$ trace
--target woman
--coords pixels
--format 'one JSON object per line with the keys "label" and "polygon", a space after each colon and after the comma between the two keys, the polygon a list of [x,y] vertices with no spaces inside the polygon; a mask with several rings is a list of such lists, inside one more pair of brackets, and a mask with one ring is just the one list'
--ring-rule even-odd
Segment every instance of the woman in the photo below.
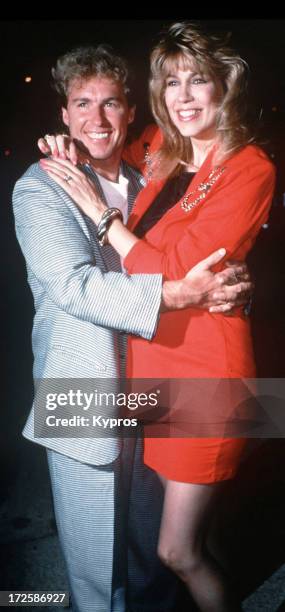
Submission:
{"label": "woman", "polygon": [[[118,211],[106,208],[80,171],[67,161],[45,161],[43,166],[98,226],[98,236],[103,245],[109,242],[124,259],[124,265],[128,273],[147,272],[161,272],[168,279],[178,279],[211,251],[224,245],[229,258],[245,259],[267,217],[274,189],[274,170],[266,155],[255,145],[252,130],[246,121],[245,100],[246,64],[218,38],[205,35],[192,23],[178,23],[172,25],[152,53],[150,90],[153,113],[161,131],[148,132],[150,146],[146,156],[146,173],[150,182],[139,195],[127,228],[123,225]],[[230,591],[219,567],[207,550],[205,542],[209,517],[221,483],[236,474],[245,441],[241,439],[217,438],[145,438],[145,463],[160,474],[165,486],[165,500],[158,549],[161,559],[183,579],[201,611],[232,611],[241,609]],[[229,318],[194,309],[162,314],[155,339],[151,343],[136,337],[129,338],[128,353],[128,376],[138,378],[166,377],[175,378],[230,378],[255,377],[255,370],[249,324],[241,311]]]}

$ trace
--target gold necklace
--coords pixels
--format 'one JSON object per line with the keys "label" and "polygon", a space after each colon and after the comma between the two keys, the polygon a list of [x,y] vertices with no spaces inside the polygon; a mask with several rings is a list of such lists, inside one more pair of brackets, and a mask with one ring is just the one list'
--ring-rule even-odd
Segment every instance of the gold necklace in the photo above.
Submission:
{"label": "gold necklace", "polygon": [[[226,169],[226,167],[222,167],[217,166],[216,168],[212,170],[208,177],[207,181],[202,182],[198,185],[196,189],[188,193],[183,199],[181,203],[181,207],[185,212],[189,212],[191,210],[200,202],[205,198],[211,188],[219,178]],[[198,191],[203,192],[191,202],[188,202],[189,198],[194,195]]]}

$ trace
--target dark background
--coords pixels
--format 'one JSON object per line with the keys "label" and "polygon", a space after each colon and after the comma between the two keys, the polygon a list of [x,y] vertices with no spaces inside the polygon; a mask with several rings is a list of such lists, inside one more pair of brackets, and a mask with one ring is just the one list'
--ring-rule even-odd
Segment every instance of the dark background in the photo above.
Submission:
{"label": "dark background", "polygon": [[[21,439],[20,434],[32,400],[32,358],[30,340],[33,312],[33,303],[26,281],[25,265],[14,235],[13,217],[11,211],[11,193],[15,182],[29,165],[39,158],[36,142],[38,137],[61,129],[56,97],[51,87],[50,71],[58,56],[76,45],[108,43],[131,61],[136,74],[137,112],[136,133],[151,119],[147,99],[148,55],[159,31],[171,21],[158,19],[63,20],[3,20],[0,25],[1,72],[2,90],[0,99],[1,119],[0,154],[1,182],[1,285],[2,289],[1,314],[3,344],[3,385],[8,378],[9,386],[7,399],[3,399],[2,412],[5,416],[2,422],[1,469],[1,496],[4,500],[17,478],[20,464],[29,444]],[[284,354],[285,332],[284,316],[285,296],[284,246],[285,190],[285,19],[212,19],[201,21],[211,29],[232,33],[232,43],[250,65],[252,80],[251,91],[257,114],[262,114],[262,134],[266,149],[277,167],[277,186],[268,227],[263,229],[248,261],[256,284],[254,304],[251,313],[258,374],[264,377],[284,377],[285,369]],[[259,455],[259,465],[268,465],[267,457],[272,468],[266,476],[271,495],[273,486],[276,503],[284,505],[284,442],[275,440],[264,445],[268,454]],[[249,490],[260,469],[251,466],[251,479],[244,488]],[[273,545],[272,567],[278,566],[282,560]],[[24,83],[25,76],[32,76],[32,83]],[[36,462],[38,449],[34,446],[34,456]],[[246,469],[240,479],[246,481]]]}

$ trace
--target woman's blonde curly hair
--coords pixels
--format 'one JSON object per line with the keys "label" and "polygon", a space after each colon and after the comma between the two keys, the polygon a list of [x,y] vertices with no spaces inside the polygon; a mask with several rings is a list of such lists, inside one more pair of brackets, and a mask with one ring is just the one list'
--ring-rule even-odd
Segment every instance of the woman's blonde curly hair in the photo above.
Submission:
{"label": "woman's blonde curly hair", "polygon": [[150,99],[153,114],[164,135],[163,145],[158,154],[154,157],[154,175],[161,176],[178,173],[181,169],[181,163],[191,164],[193,152],[190,139],[182,136],[171,120],[165,102],[166,77],[179,67],[183,69],[194,68],[201,74],[209,77],[221,83],[224,93],[218,110],[216,126],[217,132],[217,147],[214,159],[215,164],[219,163],[244,146],[255,141],[254,130],[248,120],[247,89],[248,66],[245,61],[232,49],[228,45],[228,37],[205,34],[199,25],[191,22],[173,23],[153,50],[151,55]]}

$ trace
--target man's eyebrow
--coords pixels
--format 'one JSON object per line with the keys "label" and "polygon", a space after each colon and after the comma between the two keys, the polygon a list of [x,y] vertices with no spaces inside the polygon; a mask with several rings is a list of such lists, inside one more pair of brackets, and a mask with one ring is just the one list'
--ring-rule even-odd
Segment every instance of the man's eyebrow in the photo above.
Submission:
{"label": "man's eyebrow", "polygon": [[113,101],[117,102],[121,102],[122,101],[122,97],[118,96],[111,96],[102,100],[103,103]]}
{"label": "man's eyebrow", "polygon": [[[112,101],[122,101],[122,98],[118,96],[109,96],[111,97],[103,98],[100,102],[100,104]],[[82,97],[71,98],[73,103],[82,102],[88,102],[92,101],[92,98],[90,98],[82,96]]]}
{"label": "man's eyebrow", "polygon": [[90,98],[86,97],[82,97],[84,96],[80,97],[72,98],[72,102],[86,102],[90,101]]}

